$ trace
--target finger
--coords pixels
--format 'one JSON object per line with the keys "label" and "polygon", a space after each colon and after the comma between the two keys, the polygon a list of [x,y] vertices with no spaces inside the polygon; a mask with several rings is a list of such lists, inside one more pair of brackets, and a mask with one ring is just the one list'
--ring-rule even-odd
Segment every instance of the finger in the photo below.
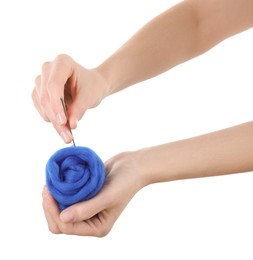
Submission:
{"label": "finger", "polygon": [[113,222],[109,212],[108,214],[107,211],[103,211],[90,219],[88,219],[88,220],[75,223],[71,226],[71,230],[67,230],[72,234],[82,236],[91,236],[102,237],[108,234],[112,227],[114,222]]}
{"label": "finger", "polygon": [[[61,137],[66,144],[67,142],[67,144],[71,142],[73,138],[71,133],[66,125],[62,126],[57,125],[53,124],[53,125],[57,132]],[[39,100],[37,93],[38,92],[34,89],[32,93],[32,97],[34,105],[38,111],[39,113],[45,121],[50,122],[50,120],[49,119],[40,105]]]}
{"label": "finger", "polygon": [[73,65],[73,61],[69,56],[65,55],[58,55],[54,61],[51,65],[50,73],[48,76],[47,89],[50,100],[50,107],[52,111],[53,115],[53,116],[52,122],[54,122],[54,124],[62,125],[66,124],[66,119],[64,111],[62,104],[60,100],[61,97],[64,98],[64,89],[65,85],[68,81],[68,80],[72,75],[74,70]]}
{"label": "finger", "polygon": [[[73,138],[71,133],[66,125],[62,126],[52,124],[65,143],[69,143],[71,142]],[[34,105],[38,111],[39,113],[45,121],[49,122],[50,121],[49,119],[40,105],[39,100],[36,89],[34,89],[32,93],[32,98]]]}
{"label": "finger", "polygon": [[53,233],[56,234],[60,234],[61,232],[57,224],[57,218],[59,218],[59,214],[60,214],[58,206],[56,202],[51,195],[46,186],[44,186],[43,193],[42,192],[43,200],[43,208],[44,212],[48,225],[49,230]]}
{"label": "finger", "polygon": [[102,193],[101,191],[100,193],[88,201],[80,202],[69,207],[68,208],[61,212],[60,217],[61,220],[66,223],[74,222],[78,222],[92,218],[94,216],[106,208],[106,202],[103,195],[101,195]]}
{"label": "finger", "polygon": [[[57,124],[53,124],[54,127],[65,143],[69,143],[71,142],[73,138],[71,133],[66,125],[60,126]],[[34,105],[39,113],[45,121],[50,122],[50,121],[45,112],[42,108],[40,104],[38,94],[37,96],[37,91],[35,88],[32,93],[32,98]]]}
{"label": "finger", "polygon": [[65,143],[67,144],[71,142],[72,142],[73,138],[73,137],[67,125],[61,126],[53,124],[54,127],[57,132]]}
{"label": "finger", "polygon": [[49,119],[46,114],[43,108],[40,103],[40,99],[41,85],[41,77],[40,75],[35,78],[35,87],[32,93],[32,97],[34,105],[42,117],[45,121],[49,122]]}
{"label": "finger", "polygon": [[36,88],[32,91],[32,97],[33,103],[35,107],[41,116],[45,121],[49,122],[49,119],[40,105],[40,103]]}
{"label": "finger", "polygon": [[69,235],[90,236],[102,237],[109,233],[114,223],[113,219],[110,217],[110,213],[104,212],[102,212],[97,215],[85,221],[83,221],[72,223],[65,223],[58,219],[57,226],[58,231],[59,229],[59,233],[61,233]]}
{"label": "finger", "polygon": [[80,233],[79,226],[80,225],[75,225],[71,223],[67,224],[61,221],[59,217],[60,211],[56,202],[48,190],[46,186],[45,186],[43,190],[43,207],[46,219],[48,223],[48,227],[51,232],[55,234],[62,234],[60,233],[69,234],[76,234]]}
{"label": "finger", "polygon": [[38,95],[40,94],[41,82],[41,77],[39,74],[35,79],[35,89]]}
{"label": "finger", "polygon": [[108,159],[105,163],[104,161],[104,163],[106,174],[108,175],[111,171],[113,164],[113,160],[114,162],[113,158]]}
{"label": "finger", "polygon": [[[48,79],[51,67],[51,62],[45,62],[42,66],[42,70],[40,78],[40,82],[40,86],[37,85],[37,91],[39,99],[39,103],[41,107],[41,109],[48,118],[50,122],[53,122],[53,115],[52,110],[50,106],[50,97],[48,91]],[[39,81],[37,77],[37,84],[38,82]]]}

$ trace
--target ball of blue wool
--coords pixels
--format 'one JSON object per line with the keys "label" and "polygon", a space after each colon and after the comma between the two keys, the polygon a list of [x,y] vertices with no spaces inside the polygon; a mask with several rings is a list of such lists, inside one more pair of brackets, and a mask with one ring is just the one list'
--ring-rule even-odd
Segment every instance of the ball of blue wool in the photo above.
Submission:
{"label": "ball of blue wool", "polygon": [[46,165],[46,183],[50,193],[58,203],[60,210],[62,210],[69,206],[78,202],[87,200],[95,196],[101,189],[105,180],[106,173],[104,165],[100,157],[92,150],[90,148],[78,146],[74,146],[61,149],[54,153],[49,159]]}

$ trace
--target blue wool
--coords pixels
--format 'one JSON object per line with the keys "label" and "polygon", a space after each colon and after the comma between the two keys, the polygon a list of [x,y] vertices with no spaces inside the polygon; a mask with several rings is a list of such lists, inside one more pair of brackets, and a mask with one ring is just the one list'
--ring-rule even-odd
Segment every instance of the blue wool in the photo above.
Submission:
{"label": "blue wool", "polygon": [[101,189],[104,183],[106,174],[104,165],[101,159],[94,151],[86,147],[75,146],[64,148],[54,153],[49,159],[46,166],[46,184],[51,194],[58,203],[60,210],[62,210],[75,203],[87,200],[95,196]]}

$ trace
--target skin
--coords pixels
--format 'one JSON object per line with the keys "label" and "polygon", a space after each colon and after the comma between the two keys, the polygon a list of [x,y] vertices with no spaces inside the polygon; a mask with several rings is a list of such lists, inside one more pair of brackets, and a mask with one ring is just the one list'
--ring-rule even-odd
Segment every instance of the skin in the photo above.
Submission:
{"label": "skin", "polygon": [[[41,74],[35,79],[35,87],[32,93],[34,104],[43,119],[51,123],[66,143],[71,142],[71,136],[66,125],[66,121],[60,100],[63,96],[67,105],[71,128],[75,128],[87,109],[97,106],[107,96],[140,82],[156,76],[175,66],[202,54],[222,41],[253,26],[253,0],[189,0],[182,2],[167,10],[147,23],[120,48],[100,65],[94,69],[88,70],[66,55],[58,55],[54,61],[43,63]],[[152,183],[220,175],[251,171],[253,167],[252,157],[253,153],[253,121],[244,124],[201,136],[175,142],[142,149],[137,151],[122,153],[105,162],[107,177],[105,185],[99,194],[88,201],[75,204],[61,212],[45,186],[43,190],[43,207],[50,231],[57,234],[61,233],[88,236],[105,236],[112,229],[113,225],[133,196],[142,188]]]}

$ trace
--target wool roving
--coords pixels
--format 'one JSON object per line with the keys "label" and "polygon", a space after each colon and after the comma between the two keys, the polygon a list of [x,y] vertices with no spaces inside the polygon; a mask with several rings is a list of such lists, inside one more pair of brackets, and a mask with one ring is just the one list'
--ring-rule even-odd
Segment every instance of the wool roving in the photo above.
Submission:
{"label": "wool roving", "polygon": [[95,196],[101,189],[104,183],[106,174],[104,165],[100,157],[92,150],[90,148],[78,146],[73,146],[61,149],[54,153],[49,159],[46,165],[46,184],[51,194],[58,203],[60,210],[62,210],[69,206],[78,202],[87,200]]}

